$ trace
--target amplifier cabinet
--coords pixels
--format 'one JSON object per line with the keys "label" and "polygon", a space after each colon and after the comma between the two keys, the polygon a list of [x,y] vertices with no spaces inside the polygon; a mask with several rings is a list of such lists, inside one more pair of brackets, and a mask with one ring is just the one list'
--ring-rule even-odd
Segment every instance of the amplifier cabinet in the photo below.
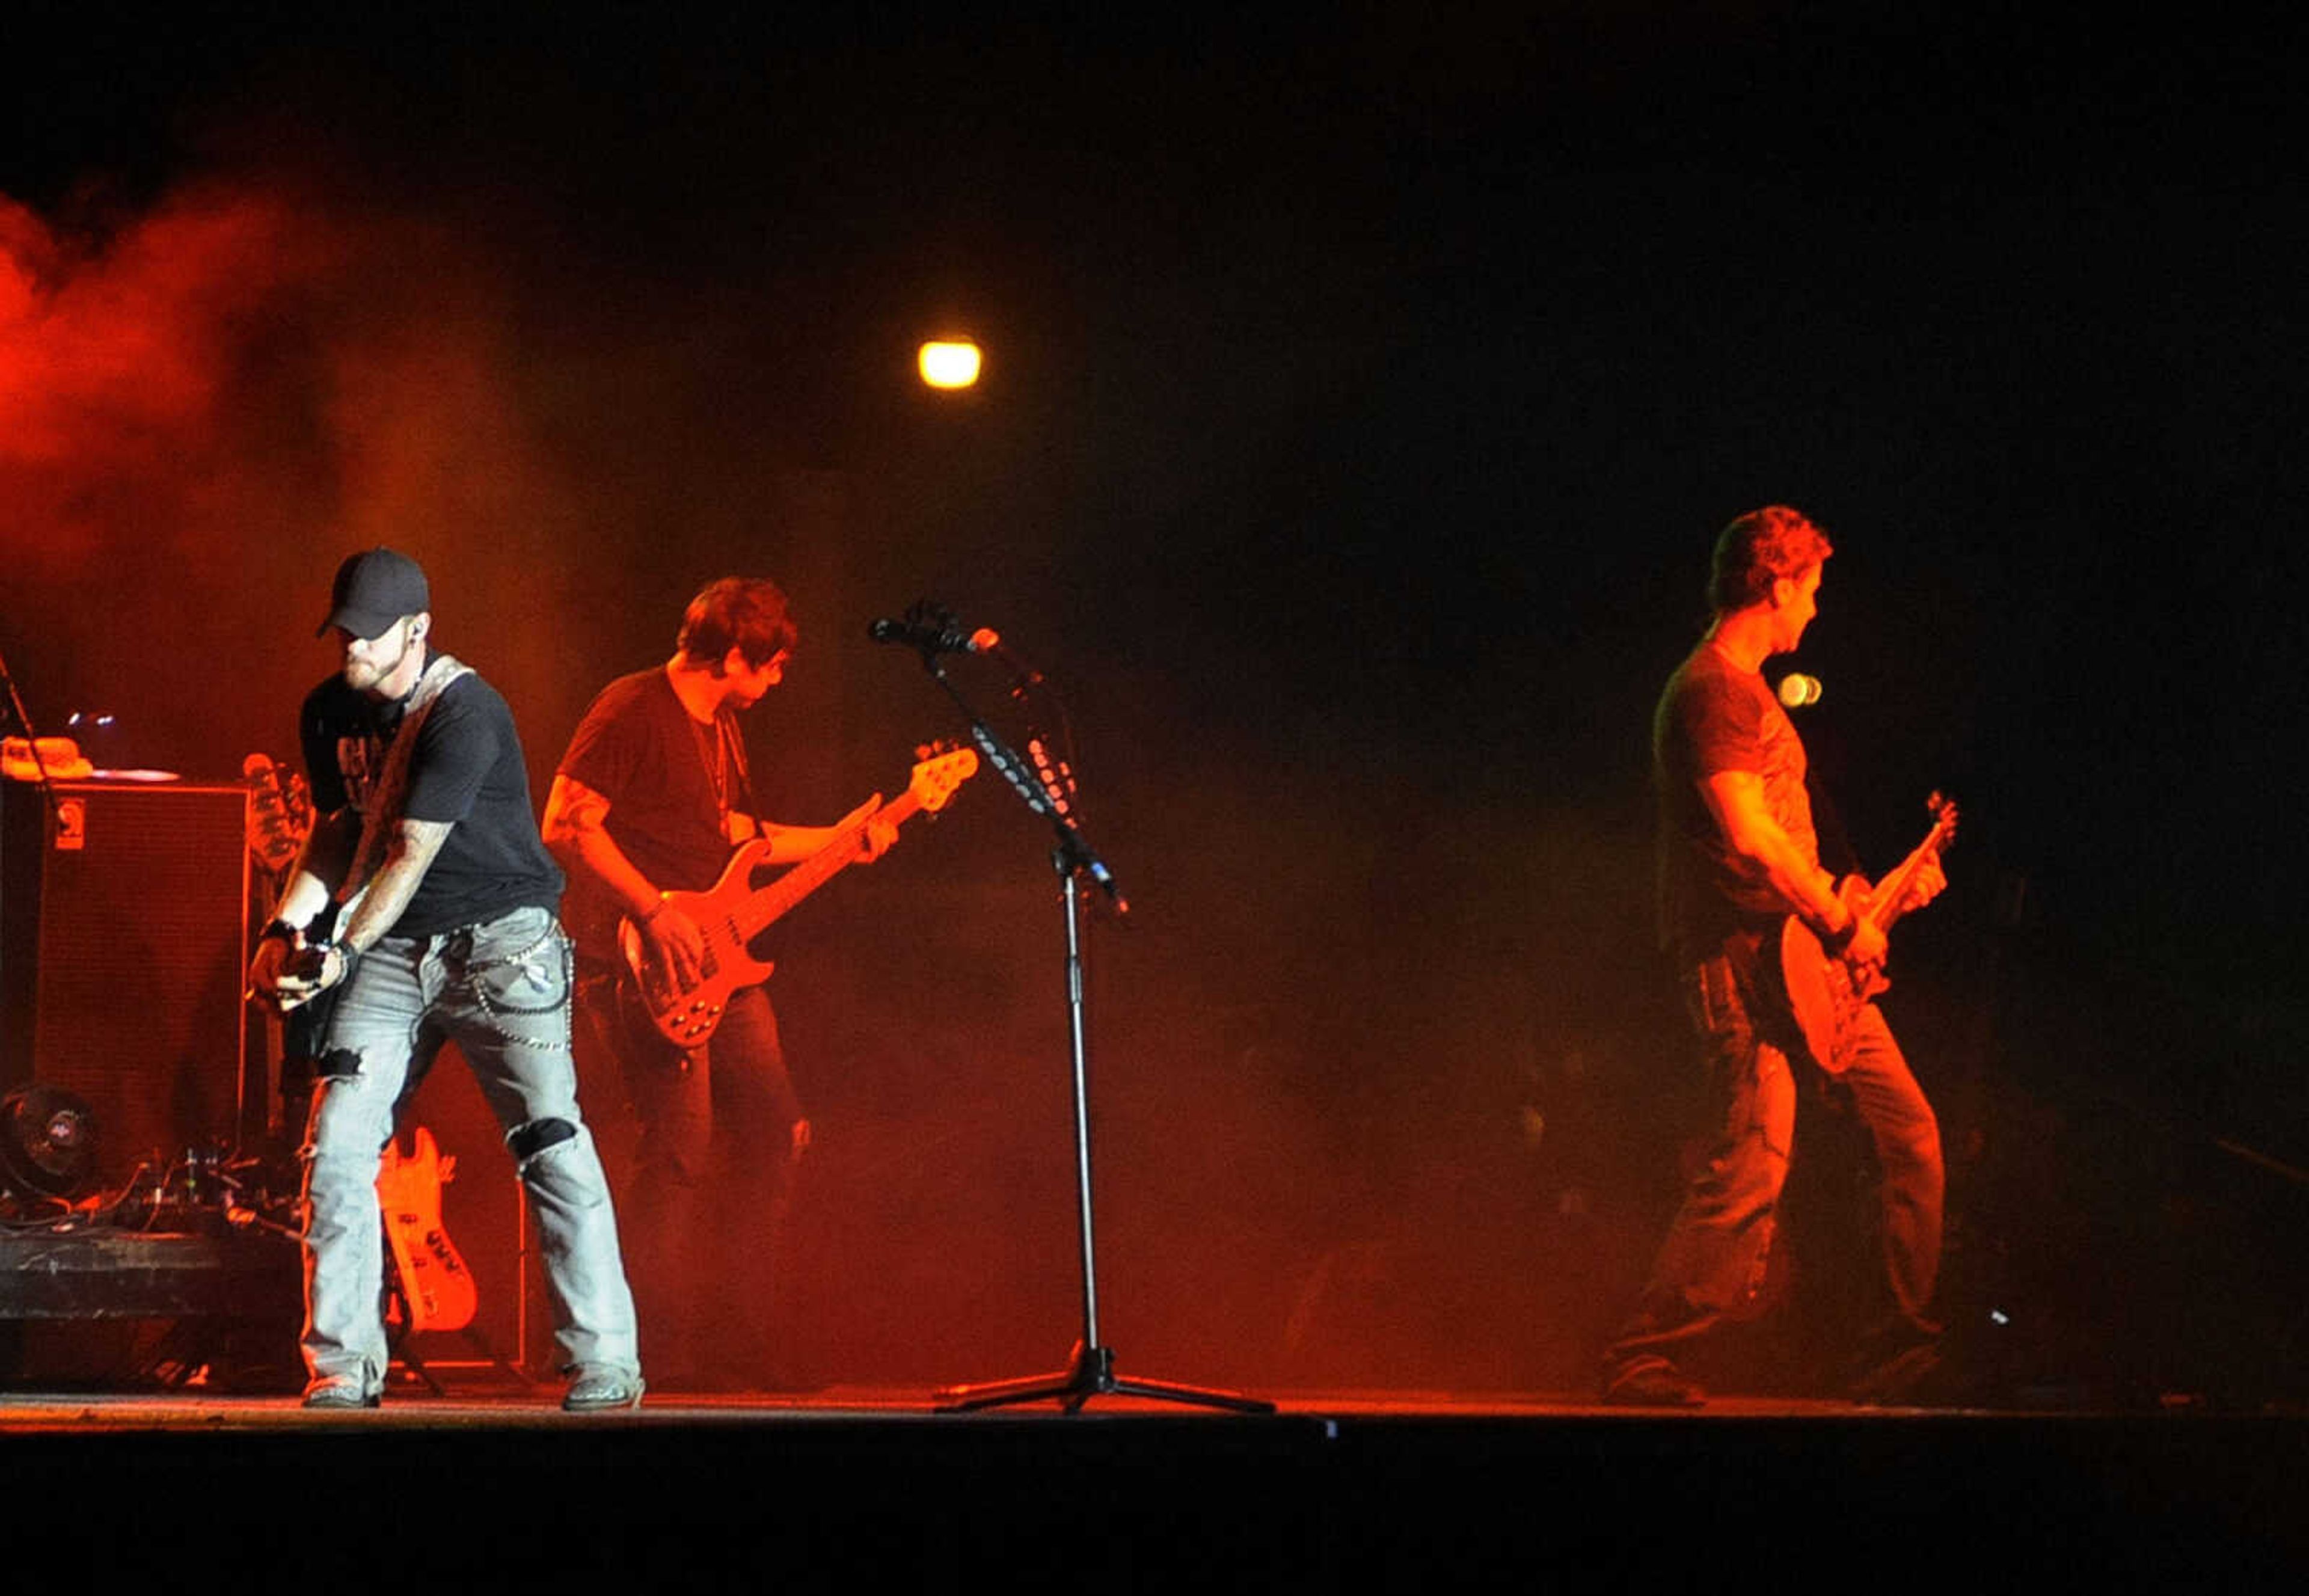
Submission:
{"label": "amplifier cabinet", "polygon": [[98,1182],[117,1186],[146,1158],[180,1158],[187,1149],[240,1145],[250,1112],[264,1112],[245,1087],[247,1008],[243,999],[248,933],[247,788],[238,785],[91,781],[54,783],[48,797],[30,784],[0,782],[0,1086],[40,1081],[84,1098],[95,1113]]}

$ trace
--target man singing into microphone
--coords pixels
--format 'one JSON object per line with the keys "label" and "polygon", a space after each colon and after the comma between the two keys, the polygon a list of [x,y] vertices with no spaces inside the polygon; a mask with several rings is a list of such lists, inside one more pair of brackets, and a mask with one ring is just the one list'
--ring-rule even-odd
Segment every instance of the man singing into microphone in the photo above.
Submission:
{"label": "man singing into microphone", "polygon": [[[1874,1003],[1864,1004],[1840,1035],[1832,1059],[1810,1060],[1773,964],[1778,927],[1791,915],[1812,926],[1824,947],[1861,970],[1882,964],[1884,934],[1864,914],[1870,889],[1855,876],[1839,882],[1820,864],[1800,736],[1760,672],[1766,658],[1794,650],[1813,617],[1829,541],[1807,517],[1782,506],[1740,516],[1717,538],[1708,592],[1714,623],[1667,683],[1654,716],[1660,936],[1673,959],[1708,1075],[1711,1137],[1636,1309],[1606,1355],[1604,1397],[1617,1403],[1684,1406],[1705,1399],[1682,1362],[1760,1291],[1793,1145],[1797,1098],[1795,1068],[1828,1071],[1870,1132],[1880,1168],[1884,1318],[1863,1354],[1877,1396],[1928,1366],[1937,1330],[1927,1318],[1941,1250],[1943,1166],[1936,1118]],[[1935,863],[1914,883],[1920,900],[1945,885]]]}
{"label": "man singing into microphone", "polygon": [[[543,838],[571,875],[565,913],[577,944],[585,1035],[620,1074],[642,1129],[627,1207],[637,1293],[654,1340],[652,1360],[659,1385],[744,1387],[778,1382],[786,1372],[769,1367],[763,1305],[775,1288],[769,1269],[794,1166],[809,1146],[810,1128],[787,1073],[774,1014],[762,985],[732,993],[709,1037],[683,1049],[652,1028],[619,942],[620,920],[633,926],[643,966],[683,988],[696,983],[705,950],[698,927],[668,895],[713,889],[737,846],[760,836],[770,842],[769,863],[792,863],[829,845],[840,828],[775,825],[758,817],[738,718],[780,682],[798,636],[784,594],[769,579],[727,577],[708,584],[688,604],[670,660],[610,683],[587,711],[564,755],[546,801]],[[892,825],[870,821],[858,844],[863,858],[878,858],[895,836]]]}

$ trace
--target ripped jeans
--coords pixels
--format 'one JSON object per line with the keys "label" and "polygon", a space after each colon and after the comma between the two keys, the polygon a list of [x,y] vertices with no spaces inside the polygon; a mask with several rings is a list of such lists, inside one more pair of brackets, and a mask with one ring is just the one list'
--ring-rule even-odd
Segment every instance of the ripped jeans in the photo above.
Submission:
{"label": "ripped jeans", "polygon": [[551,911],[532,906],[485,924],[424,938],[385,936],[358,959],[340,994],[323,1049],[306,1147],[306,1362],[314,1377],[350,1376],[372,1392],[381,1387],[389,1355],[382,1317],[383,1236],[376,1179],[399,1101],[422,1077],[445,1042],[454,1041],[504,1129],[535,1219],[562,1366],[593,1365],[638,1371],[636,1321],[606,1179],[578,1106],[570,1045],[570,961],[567,944]]}

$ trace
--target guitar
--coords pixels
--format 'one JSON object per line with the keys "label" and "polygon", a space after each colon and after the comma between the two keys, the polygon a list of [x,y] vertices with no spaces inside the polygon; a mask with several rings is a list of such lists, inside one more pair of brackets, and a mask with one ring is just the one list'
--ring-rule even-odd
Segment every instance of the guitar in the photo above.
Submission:
{"label": "guitar", "polygon": [[314,813],[309,786],[301,773],[285,770],[262,751],[250,753],[243,761],[243,775],[251,794],[246,819],[246,843],[255,863],[275,887],[298,856],[313,824]]}
{"label": "guitar", "polygon": [[471,1324],[479,1304],[473,1278],[441,1224],[440,1187],[454,1178],[455,1157],[440,1155],[429,1129],[421,1125],[415,1128],[412,1153],[402,1154],[396,1136],[383,1150],[377,1183],[386,1234],[401,1288],[399,1296],[408,1331],[459,1330]]}
{"label": "guitar", "polygon": [[885,807],[878,795],[841,824],[825,846],[757,889],[751,875],[766,862],[772,843],[758,837],[739,846],[713,888],[704,892],[672,891],[666,900],[696,924],[705,942],[699,979],[685,988],[652,959],[641,931],[630,916],[621,920],[618,932],[620,953],[633,978],[637,1008],[663,1038],[684,1050],[703,1046],[717,1027],[731,994],[769,978],[774,966],[752,955],[748,942],[858,857],[858,839],[877,816],[898,825],[919,811],[937,812],[978,768],[977,752],[964,749],[925,755],[912,768],[907,792]]}
{"label": "guitar", "polygon": [[[252,863],[276,897],[302,851],[316,818],[309,787],[303,774],[286,769],[260,750],[246,757],[242,770],[250,793],[244,835]],[[267,1027],[278,1035],[281,1061],[311,1070],[342,984],[285,1012],[267,1006]],[[341,912],[333,901],[308,924],[303,943],[292,955],[287,970],[305,977],[317,974]]]}
{"label": "guitar", "polygon": [[[477,1286],[440,1219],[440,1187],[454,1178],[454,1156],[441,1156],[428,1127],[415,1127],[412,1152],[403,1155],[397,1137],[382,1149],[377,1183],[381,1211],[400,1288],[393,1308],[408,1331],[459,1330],[471,1324],[478,1307]],[[301,853],[316,818],[309,787],[302,774],[286,769],[257,751],[244,759],[243,774],[251,792],[245,837],[254,864],[276,890]],[[342,990],[342,983],[284,1014],[272,1013],[283,1066],[295,1065],[307,1092],[333,1008]],[[293,954],[289,968],[304,976],[316,975],[340,912],[333,902],[307,926],[305,944]]]}
{"label": "guitar", "polygon": [[[1812,1060],[1831,1074],[1839,1072],[1838,1041],[1862,1008],[1890,984],[1880,967],[1856,970],[1842,958],[1829,953],[1813,930],[1799,917],[1790,916],[1783,924],[1779,950],[1780,972],[1789,1008]],[[1934,821],[1923,841],[1878,884],[1864,915],[1881,932],[1888,932],[1895,922],[1921,901],[1915,890],[1920,876],[1953,841],[1959,814],[1955,804],[1935,791],[1926,802]]]}

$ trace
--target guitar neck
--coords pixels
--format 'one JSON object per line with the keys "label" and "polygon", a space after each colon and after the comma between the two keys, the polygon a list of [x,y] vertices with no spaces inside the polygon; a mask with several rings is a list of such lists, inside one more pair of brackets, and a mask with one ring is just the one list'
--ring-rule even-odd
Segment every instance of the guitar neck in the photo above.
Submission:
{"label": "guitar neck", "polygon": [[1875,900],[1868,914],[1880,931],[1887,932],[1913,906],[1909,890],[1917,873],[1936,850],[1936,835],[1917,847],[1876,887]]}
{"label": "guitar neck", "polygon": [[808,895],[857,860],[855,839],[878,817],[899,825],[920,809],[920,802],[910,790],[892,802],[837,828],[826,846],[792,865],[784,873],[748,897],[738,919],[740,940],[749,940],[785,914]]}

